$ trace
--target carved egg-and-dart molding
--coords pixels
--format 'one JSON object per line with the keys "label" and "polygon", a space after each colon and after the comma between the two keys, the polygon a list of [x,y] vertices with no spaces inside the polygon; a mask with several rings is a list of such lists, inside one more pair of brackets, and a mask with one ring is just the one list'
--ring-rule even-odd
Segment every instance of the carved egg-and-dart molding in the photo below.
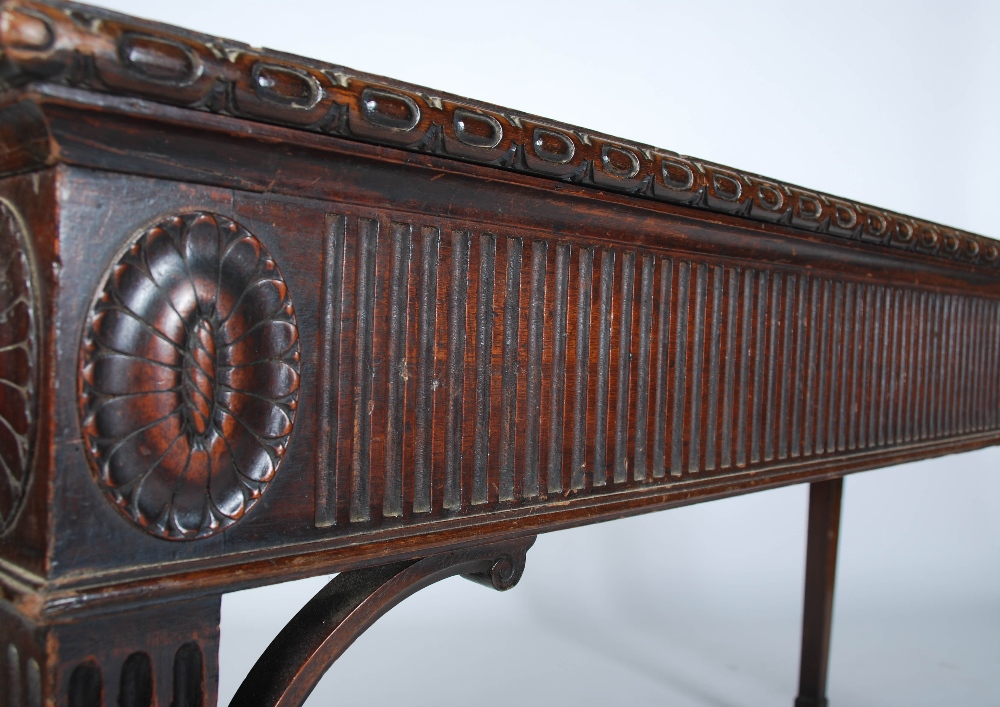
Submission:
{"label": "carved egg-and-dart molding", "polygon": [[239,520],[257,501],[277,472],[293,427],[298,398],[300,357],[297,325],[290,294],[277,266],[264,245],[237,222],[213,213],[191,213],[169,218],[140,234],[109,272],[94,304],[83,342],[80,379],[82,428],[96,479],[123,514],[145,531],[162,538],[182,540],[210,536]]}
{"label": "carved egg-and-dart molding", "polygon": [[30,478],[37,414],[37,361],[38,349],[34,294],[26,241],[20,222],[10,206],[0,200],[0,536],[12,527],[23,502]]}

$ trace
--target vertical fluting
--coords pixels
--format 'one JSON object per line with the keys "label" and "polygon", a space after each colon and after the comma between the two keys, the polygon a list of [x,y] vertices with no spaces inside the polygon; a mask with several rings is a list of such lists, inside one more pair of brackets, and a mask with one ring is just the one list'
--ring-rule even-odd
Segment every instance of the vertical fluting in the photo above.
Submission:
{"label": "vertical fluting", "polygon": [[748,419],[751,403],[750,389],[751,361],[752,356],[753,304],[754,283],[756,272],[748,269],[743,271],[743,287],[740,326],[740,343],[738,352],[739,362],[739,381],[738,385],[739,395],[736,410],[737,420],[736,424],[735,447],[736,465],[741,468],[747,465],[747,440]]}
{"label": "vertical fluting", "polygon": [[996,430],[1000,397],[1000,304],[982,297],[739,266],[695,259],[674,261],[654,253],[425,226],[392,220],[329,215],[326,223],[318,316],[316,525],[322,527],[427,519],[584,495],[609,483],[654,486],[703,472],[736,473],[822,463],[831,455],[867,454]]}
{"label": "vertical fluting", "polygon": [[391,255],[389,281],[387,329],[388,333],[388,368],[386,372],[387,386],[385,399],[387,407],[385,441],[384,468],[383,514],[387,516],[401,516],[403,509],[402,490],[404,421],[405,407],[405,387],[408,374],[406,357],[406,344],[411,248],[411,227],[407,224],[393,223],[390,230]]}
{"label": "vertical fluting", "polygon": [[589,441],[587,435],[589,379],[590,375],[590,340],[592,308],[593,265],[594,251],[591,247],[579,250],[577,299],[576,306],[576,341],[572,425],[571,489],[580,489],[586,487],[586,452]]}
{"label": "vertical fluting", "polygon": [[423,228],[420,233],[417,326],[417,356],[414,434],[413,486],[414,488],[414,513],[425,513],[431,511],[431,484],[433,457],[433,416],[434,390],[436,386],[435,361],[436,322],[440,233],[437,229]]}
{"label": "vertical fluting", "polygon": [[519,238],[507,238],[507,262],[503,319],[503,344],[501,384],[502,388],[499,467],[499,499],[504,502],[515,498],[515,458],[518,445],[517,428],[518,374],[519,363],[518,359],[521,305],[521,282],[523,241]]}
{"label": "vertical fluting", "polygon": [[337,511],[337,473],[338,441],[340,426],[340,395],[342,311],[346,224],[345,216],[331,214],[327,220],[327,231],[324,243],[320,327],[318,411],[316,511],[315,516],[316,524],[321,527],[335,524]]}
{"label": "vertical fluting", "polygon": [[793,334],[796,328],[797,314],[795,307],[797,287],[797,277],[793,275],[788,275],[785,281],[785,289],[782,320],[781,326],[782,332],[779,405],[778,418],[778,444],[777,457],[782,460],[788,457],[789,450],[790,406],[793,393],[792,383],[795,370],[792,354],[793,350]]}
{"label": "vertical fluting", "polygon": [[641,263],[639,295],[640,299],[639,306],[638,358],[636,362],[635,428],[635,436],[633,462],[633,478],[637,481],[645,480],[647,475],[647,457],[650,363],[650,342],[653,320],[653,304],[655,261],[652,256],[643,255]]}
{"label": "vertical fluting", "polygon": [[627,438],[629,415],[629,396],[631,377],[631,362],[632,330],[634,295],[634,277],[636,253],[627,251],[622,258],[621,287],[621,303],[619,325],[618,352],[618,368],[617,375],[614,454],[614,483],[623,483],[628,479]]}
{"label": "vertical fluting", "polygon": [[803,437],[803,417],[809,383],[808,377],[809,363],[806,358],[807,353],[806,342],[807,332],[813,331],[809,326],[809,318],[810,314],[809,299],[810,286],[808,277],[803,274],[798,283],[796,314],[793,321],[796,329],[795,340],[795,369],[793,392],[793,406],[791,424],[791,443],[790,456],[795,458],[804,452]]}
{"label": "vertical fluting", "polygon": [[374,371],[373,360],[374,316],[376,297],[375,287],[376,273],[376,251],[378,243],[379,222],[362,218],[359,223],[355,293],[358,304],[356,312],[354,366],[354,438],[352,448],[351,503],[351,522],[366,521],[370,519],[370,466],[372,395]]}
{"label": "vertical fluting", "polygon": [[778,390],[777,373],[780,361],[779,334],[781,322],[780,314],[781,310],[781,300],[783,281],[781,273],[775,273],[772,279],[770,297],[770,306],[767,317],[767,350],[766,359],[764,419],[763,427],[764,441],[764,448],[763,457],[764,461],[772,461],[775,456],[775,427],[778,413],[776,409]]}
{"label": "vertical fluting", "polygon": [[688,337],[690,294],[689,296],[691,264],[687,262],[681,262],[678,267],[677,304],[674,339],[674,375],[670,474],[678,477],[683,473],[685,405],[687,393]]}
{"label": "vertical fluting", "polygon": [[547,489],[549,493],[559,493],[562,489],[563,435],[564,428],[566,373],[566,353],[568,330],[568,298],[571,250],[569,245],[561,244],[556,247],[554,297],[552,327],[552,363],[550,377],[549,419],[550,423],[547,457],[548,461],[547,467],[548,477]]}
{"label": "vertical fluting", "polygon": [[477,304],[475,330],[475,413],[473,448],[472,503],[477,504],[487,503],[488,499],[489,443],[491,405],[492,361],[494,322],[493,305],[496,269],[496,236],[484,233],[480,238]]}
{"label": "vertical fluting", "polygon": [[826,436],[826,452],[836,451],[837,445],[836,433],[838,418],[838,391],[840,387],[841,341],[843,322],[844,300],[843,283],[832,284],[832,313],[830,348],[830,365],[828,375],[829,383]]}
{"label": "vertical fluting", "polygon": [[819,346],[817,354],[817,390],[815,402],[815,437],[813,449],[816,454],[832,451],[826,448],[826,428],[827,413],[826,402],[828,397],[829,385],[828,369],[831,344],[831,322],[832,288],[830,280],[822,280],[821,285],[821,307],[819,317]]}
{"label": "vertical fluting", "polygon": [[858,418],[861,384],[860,379],[863,350],[863,337],[865,314],[864,285],[851,285],[854,298],[854,307],[853,322],[851,337],[852,344],[848,351],[851,358],[847,428],[847,448],[852,451],[858,447]]}
{"label": "vertical fluting", "polygon": [[462,506],[462,488],[461,479],[464,415],[465,363],[469,251],[471,235],[465,231],[453,231],[451,242],[451,275],[448,299],[447,367],[446,371],[447,401],[444,471],[444,489],[443,504],[445,508],[456,509]]}
{"label": "vertical fluting", "polygon": [[740,275],[739,269],[729,269],[725,287],[726,312],[724,373],[723,408],[720,459],[720,469],[729,469],[732,465],[732,443],[735,395],[735,374],[737,354],[736,347],[736,335],[739,306],[739,295],[738,286]]}
{"label": "vertical fluting", "polygon": [[847,431],[849,420],[850,391],[852,386],[852,373],[851,362],[852,351],[855,347],[854,342],[855,288],[854,283],[847,283],[844,287],[843,326],[841,331],[840,368],[838,384],[835,390],[838,397],[837,410],[837,420],[836,447],[837,451],[844,451],[847,447]]}
{"label": "vertical fluting", "polygon": [[698,473],[703,467],[701,454],[702,448],[702,393],[704,354],[704,340],[707,290],[707,266],[699,263],[694,270],[695,276],[694,299],[693,332],[690,385],[690,409],[689,448],[687,468],[690,473]]}
{"label": "vertical fluting", "polygon": [[539,492],[541,413],[542,398],[541,394],[544,345],[545,309],[545,293],[547,258],[547,244],[543,241],[532,242],[528,324],[528,372],[526,384],[526,423],[524,453],[524,488],[523,493],[526,498],[538,497]]}
{"label": "vertical fluting", "polygon": [[755,310],[753,349],[753,378],[751,398],[750,426],[751,434],[749,462],[755,464],[761,461],[761,438],[765,393],[764,389],[765,351],[765,339],[767,328],[768,294],[770,285],[767,271],[759,271],[757,278],[757,300]]}
{"label": "vertical fluting", "polygon": [[599,307],[598,311],[599,327],[597,352],[596,385],[594,413],[595,421],[593,475],[593,485],[603,486],[607,480],[607,465],[609,405],[612,329],[614,314],[612,302],[614,293],[615,251],[602,250],[600,264]]}
{"label": "vertical fluting", "polygon": [[716,470],[717,460],[717,446],[719,413],[720,363],[722,340],[724,270],[722,266],[714,266],[712,270],[711,319],[708,346],[709,363],[708,376],[708,391],[705,434],[705,471]]}
{"label": "vertical fluting", "polygon": [[658,302],[656,352],[656,375],[654,413],[652,467],[652,475],[654,479],[663,478],[666,472],[666,439],[668,388],[668,373],[670,350],[672,281],[673,281],[673,262],[669,260],[662,260],[660,270],[660,284]]}

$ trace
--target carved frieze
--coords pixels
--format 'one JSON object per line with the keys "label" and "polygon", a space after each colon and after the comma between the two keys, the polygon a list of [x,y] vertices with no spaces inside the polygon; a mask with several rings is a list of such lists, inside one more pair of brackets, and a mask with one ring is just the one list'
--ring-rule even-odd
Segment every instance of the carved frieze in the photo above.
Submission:
{"label": "carved frieze", "polygon": [[1000,245],[990,239],[668,151],[337,66],[268,51],[74,4],[20,0],[8,3],[0,19],[0,81],[15,86],[38,79],[140,98],[421,152],[592,186],[597,188],[847,239],[929,254],[991,268],[1000,267]]}
{"label": "carved frieze", "polygon": [[421,219],[397,212],[377,215],[331,214],[325,251],[318,403],[322,436],[317,447],[317,525],[350,529],[487,513],[645,489],[689,487],[719,477],[763,477],[920,448],[951,438],[994,433],[1000,426],[1000,302],[971,292],[958,294],[793,269],[652,252],[625,244],[612,246],[544,237],[464,222]]}
{"label": "carved frieze", "polygon": [[289,291],[274,260],[260,241],[240,225],[218,214],[193,213],[170,217],[137,236],[107,275],[91,310],[80,362],[80,401],[83,432],[96,480],[123,514],[140,527],[158,537],[179,540],[210,536],[242,518],[270,484],[282,459],[294,423],[299,389],[299,351],[297,323]]}

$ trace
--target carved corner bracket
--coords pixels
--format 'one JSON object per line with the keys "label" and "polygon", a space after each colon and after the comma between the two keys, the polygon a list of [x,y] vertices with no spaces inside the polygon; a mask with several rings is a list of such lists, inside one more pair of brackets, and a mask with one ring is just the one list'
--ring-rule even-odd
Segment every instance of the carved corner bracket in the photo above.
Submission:
{"label": "carved corner bracket", "polygon": [[508,590],[517,584],[523,574],[527,551],[535,541],[534,536],[437,554],[420,559],[349,571],[338,575],[298,612],[268,647],[254,666],[230,703],[230,707],[296,707],[302,705],[325,673],[356,639],[392,608],[416,592],[447,577],[458,575],[501,591]]}

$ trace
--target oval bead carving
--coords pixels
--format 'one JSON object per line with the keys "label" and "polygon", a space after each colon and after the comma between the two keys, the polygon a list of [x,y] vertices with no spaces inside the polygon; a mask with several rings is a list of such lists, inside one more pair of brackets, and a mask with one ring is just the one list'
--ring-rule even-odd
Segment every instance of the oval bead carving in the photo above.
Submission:
{"label": "oval bead carving", "polygon": [[800,218],[811,220],[818,220],[822,213],[822,205],[818,199],[810,196],[800,194],[798,197],[798,214]]}
{"label": "oval bead carving", "polygon": [[402,94],[374,88],[367,88],[362,92],[360,102],[362,113],[368,121],[380,127],[405,132],[412,130],[420,122],[420,109],[412,99]]}
{"label": "oval bead carving", "polygon": [[637,156],[629,149],[613,145],[603,145],[601,151],[602,166],[609,174],[622,178],[630,179],[636,176],[640,170],[640,164]]}
{"label": "oval bead carving", "polygon": [[[888,228],[887,219],[881,214],[875,211],[868,210],[866,214],[864,229],[864,234],[873,239],[879,240],[883,238]],[[902,238],[905,230],[908,226],[901,221],[898,225],[899,238]],[[908,234],[912,237],[912,229]]]}
{"label": "oval bead carving", "polygon": [[316,105],[322,97],[322,90],[314,78],[301,71],[271,64],[256,63],[252,71],[252,85],[257,95],[266,100],[293,108],[308,109]]}
{"label": "oval bead carving", "polygon": [[575,152],[575,144],[572,139],[563,133],[536,127],[533,136],[533,145],[535,154],[543,160],[557,164],[564,164],[569,162],[573,159]]}
{"label": "oval bead carving", "polygon": [[681,191],[688,191],[692,189],[695,183],[695,175],[693,169],[686,164],[678,160],[663,158],[662,163],[661,174],[664,185],[671,189]]}
{"label": "oval bead carving", "polygon": [[93,307],[81,357],[81,415],[84,436],[97,481],[126,518],[155,536],[178,540],[210,536],[242,518],[273,480],[293,428],[299,389],[299,349],[297,324],[290,294],[278,268],[263,244],[239,224],[217,214],[197,213],[169,218],[139,235],[109,273]]}
{"label": "oval bead carving", "polygon": [[858,220],[857,213],[849,205],[838,203],[834,205],[834,215],[836,225],[842,229],[849,230],[856,227]]}
{"label": "oval bead carving", "polygon": [[730,174],[716,170],[711,171],[711,181],[713,192],[716,197],[725,201],[734,202],[739,200],[742,195],[743,189],[742,185],[736,177]]}
{"label": "oval bead carving", "polygon": [[[374,143],[548,177],[571,180],[579,184],[768,223],[776,223],[846,239],[857,239],[990,268],[1000,268],[1000,258],[985,258],[991,240],[960,231],[958,247],[946,249],[942,232],[925,241],[920,234],[930,223],[858,203],[842,203],[827,194],[805,194],[792,185],[772,180],[759,190],[760,178],[726,168],[736,181],[713,177],[721,166],[615,138],[592,136],[572,126],[546,125],[501,107],[442,97],[427,89],[356,72],[339,65],[327,64],[159,26],[140,26],[125,18],[98,18],[92,12],[32,1],[30,10],[8,2],[0,13],[0,43],[4,47],[5,81],[11,86],[40,81],[168,103],[174,105]],[[965,238],[977,242],[980,251],[966,245]]]}
{"label": "oval bead carving", "polygon": [[37,330],[33,285],[26,240],[18,218],[6,203],[0,201],[0,535],[12,528],[22,504],[30,478],[37,416]]}
{"label": "oval bead carving", "polygon": [[127,33],[121,37],[119,45],[119,55],[123,65],[144,78],[155,82],[179,85],[189,84],[197,79],[201,73],[202,67],[193,51],[179,43],[156,37],[132,33]]}
{"label": "oval bead carving", "polygon": [[2,33],[4,43],[13,48],[39,52],[45,51],[52,46],[54,39],[53,30],[48,21],[34,13],[21,10],[6,10],[0,14],[0,33]]}
{"label": "oval bead carving", "polygon": [[453,122],[457,138],[463,143],[474,147],[489,148],[495,148],[503,138],[503,130],[501,124],[493,117],[484,113],[480,113],[462,109],[456,109],[454,113]]}
{"label": "oval bead carving", "polygon": [[757,186],[757,192],[755,204],[769,212],[780,212],[784,205],[784,198],[780,190],[776,185],[767,183],[759,183]]}

